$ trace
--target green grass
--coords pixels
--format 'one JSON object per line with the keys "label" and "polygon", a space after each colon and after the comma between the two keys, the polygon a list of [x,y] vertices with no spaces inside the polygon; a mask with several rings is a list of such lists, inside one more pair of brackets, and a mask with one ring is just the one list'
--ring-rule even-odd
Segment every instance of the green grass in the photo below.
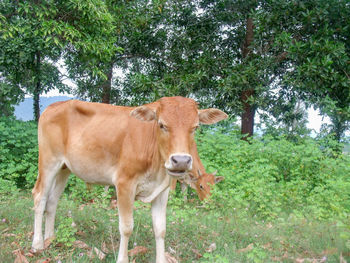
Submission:
{"label": "green grass", "polygon": [[[340,257],[350,261],[349,241],[350,237],[349,224],[345,225],[340,222],[326,221],[317,221],[310,218],[304,219],[292,217],[286,218],[279,218],[271,222],[266,222],[250,213],[249,209],[245,208],[240,210],[232,208],[209,210],[196,200],[191,203],[185,203],[181,200],[171,197],[167,212],[167,223],[166,250],[172,254],[179,262],[216,262],[220,263],[243,262],[295,262],[302,259],[306,262],[311,262],[315,259],[327,258],[327,262],[340,262]],[[48,258],[55,262],[100,262],[98,258],[90,258],[86,249],[77,248],[71,241],[77,240],[82,241],[90,247],[95,247],[101,250],[109,249],[103,262],[115,262],[119,244],[118,221],[117,210],[110,208],[108,201],[97,200],[93,203],[84,204],[73,200],[65,195],[60,201],[57,215],[56,227],[63,224],[56,236],[62,238],[69,235],[72,239],[63,244],[53,241],[48,249],[38,255],[33,256],[28,253],[30,249],[33,229],[33,205],[31,197],[28,193],[21,193],[0,199],[0,262],[14,262],[15,257],[13,251],[19,248],[30,262]],[[136,255],[136,262],[155,262],[155,243],[153,235],[150,209],[150,205],[137,202],[134,209],[135,228],[129,244],[130,249],[136,246],[142,246],[148,249],[147,253]],[[73,219],[74,225],[65,225],[69,217]],[[212,252],[208,252],[209,247],[213,247],[214,242],[216,247]],[[198,258],[199,254],[203,257]]]}

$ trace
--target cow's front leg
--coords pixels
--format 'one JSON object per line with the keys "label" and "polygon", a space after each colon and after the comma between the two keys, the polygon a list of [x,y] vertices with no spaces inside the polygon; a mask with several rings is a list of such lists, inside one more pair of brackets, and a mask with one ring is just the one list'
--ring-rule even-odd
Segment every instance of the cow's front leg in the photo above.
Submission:
{"label": "cow's front leg", "polygon": [[156,263],[166,263],[167,261],[165,257],[165,246],[164,239],[166,231],[166,208],[168,199],[169,189],[171,188],[168,188],[165,190],[156,197],[152,202],[152,214],[153,226],[156,242]]}
{"label": "cow's front leg", "polygon": [[117,263],[128,263],[128,242],[133,230],[133,206],[135,197],[135,193],[134,189],[130,186],[124,185],[117,185],[117,200],[119,216],[119,223],[120,239],[120,243]]}

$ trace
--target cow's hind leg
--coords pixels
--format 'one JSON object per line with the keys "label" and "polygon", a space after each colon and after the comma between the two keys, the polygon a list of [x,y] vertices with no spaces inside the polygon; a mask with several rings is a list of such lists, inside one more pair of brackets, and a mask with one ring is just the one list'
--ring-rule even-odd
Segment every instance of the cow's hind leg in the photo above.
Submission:
{"label": "cow's hind leg", "polygon": [[34,208],[35,212],[34,221],[34,235],[33,239],[32,248],[35,251],[42,250],[44,247],[44,242],[42,230],[43,218],[44,211],[45,211],[48,198],[52,189],[55,178],[58,172],[61,168],[62,164],[58,163],[51,165],[44,169],[40,167],[39,163],[39,175],[36,183],[32,191],[34,199]]}
{"label": "cow's hind leg", "polygon": [[54,228],[55,216],[58,202],[61,195],[64,190],[70,174],[70,170],[67,168],[63,169],[62,169],[58,172],[56,176],[47,200],[45,212],[45,233],[44,240],[45,240],[54,236]]}

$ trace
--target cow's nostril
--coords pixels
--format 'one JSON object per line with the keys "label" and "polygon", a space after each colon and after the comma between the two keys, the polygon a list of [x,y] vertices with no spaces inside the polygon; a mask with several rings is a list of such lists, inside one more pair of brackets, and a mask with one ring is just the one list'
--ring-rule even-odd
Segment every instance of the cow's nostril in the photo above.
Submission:
{"label": "cow's nostril", "polygon": [[172,156],[171,159],[171,161],[175,164],[179,163],[178,162],[174,156]]}

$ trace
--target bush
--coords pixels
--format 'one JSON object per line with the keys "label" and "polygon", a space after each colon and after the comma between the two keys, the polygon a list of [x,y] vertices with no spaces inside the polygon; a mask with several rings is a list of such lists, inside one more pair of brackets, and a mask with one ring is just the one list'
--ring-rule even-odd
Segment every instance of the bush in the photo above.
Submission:
{"label": "bush", "polygon": [[[250,143],[241,140],[241,135],[232,126],[221,129],[217,127],[213,129],[203,127],[197,135],[197,142],[201,159],[208,172],[212,172],[217,169],[219,175],[224,176],[225,180],[216,186],[211,200],[208,204],[207,208],[243,209],[247,213],[266,218],[275,218],[283,215],[304,217],[312,215],[316,218],[346,218],[350,212],[350,156],[326,147],[324,141],[316,140],[306,137],[292,142],[283,137],[273,138],[268,136],[252,139]],[[0,194],[4,195],[14,192],[18,189],[29,189],[33,187],[37,176],[37,127],[35,122],[24,122],[11,119],[0,118]],[[84,182],[73,175],[69,181],[66,191],[71,197],[82,201],[97,200],[107,200],[111,197],[113,190],[112,186],[109,192],[104,192],[103,187],[99,185],[88,192]],[[327,145],[332,145],[328,138]]]}
{"label": "bush", "polygon": [[284,213],[302,216],[312,215],[318,218],[345,217],[350,213],[350,165],[350,159],[348,155],[330,154],[329,149],[325,151],[314,139],[306,138],[297,142],[288,141],[285,137],[274,139],[267,137],[253,139],[250,143],[240,140],[240,136],[235,132],[213,131],[209,129],[198,135],[198,145],[200,156],[207,170],[211,171],[217,169],[219,175],[225,176],[225,180],[215,188],[212,206],[217,207],[225,204],[225,207],[243,207],[261,216],[274,219]]}
{"label": "bush", "polygon": [[9,118],[0,118],[0,179],[11,181],[19,188],[32,188],[37,177],[37,162],[38,158],[37,135],[37,126],[35,122],[25,122],[16,120]]}
{"label": "bush", "polygon": [[14,193],[17,193],[18,191],[18,190],[14,182],[0,178],[0,201],[7,198],[9,196],[13,197]]}
{"label": "bush", "polygon": [[75,222],[74,224],[72,217],[68,215],[68,216],[58,218],[57,222],[59,222],[57,230],[55,234],[55,243],[57,244],[61,244],[67,247],[72,247],[74,242],[75,240],[76,242],[75,234],[77,231],[76,227],[74,227]]}
{"label": "bush", "polygon": [[97,201],[104,202],[102,201],[107,200],[109,201],[114,193],[115,189],[113,186],[109,187],[108,191],[105,191],[105,190],[104,186],[100,185],[89,185],[89,186],[82,180],[76,176],[71,176],[66,187],[65,192],[72,198],[81,202],[89,202],[89,201],[93,202]]}

